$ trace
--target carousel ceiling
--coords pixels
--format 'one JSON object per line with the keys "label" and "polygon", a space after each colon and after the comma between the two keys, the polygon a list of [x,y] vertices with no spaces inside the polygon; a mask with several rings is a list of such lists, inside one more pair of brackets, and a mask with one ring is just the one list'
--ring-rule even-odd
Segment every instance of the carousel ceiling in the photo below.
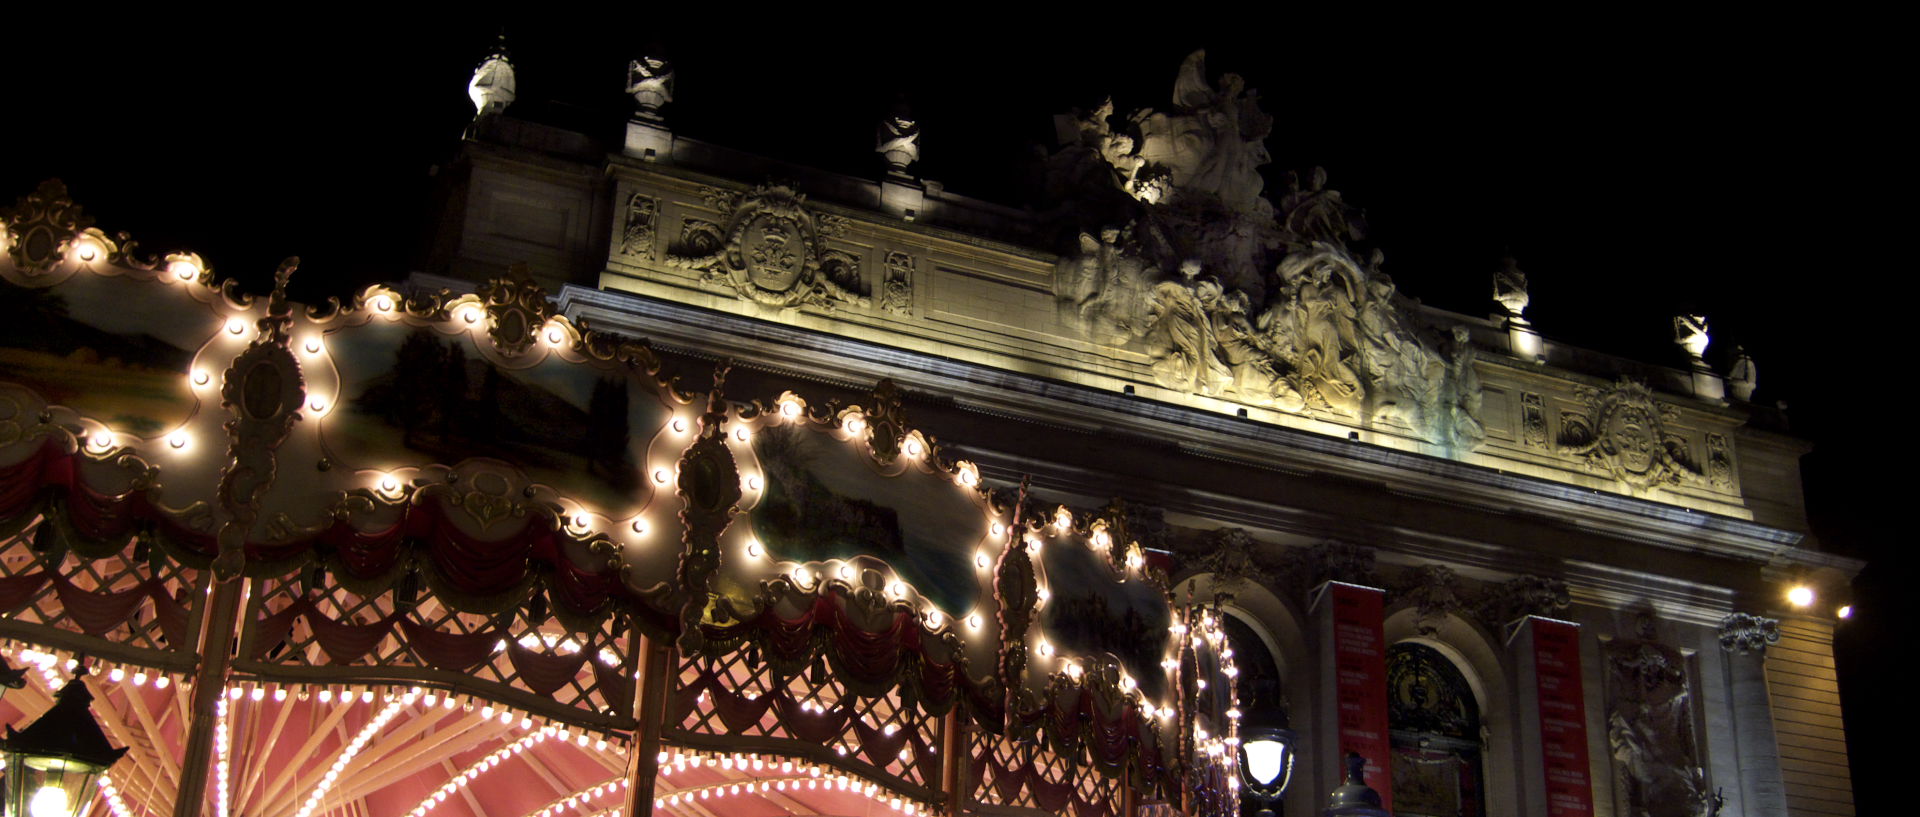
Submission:
{"label": "carousel ceiling", "polygon": [[211,745],[208,814],[608,814],[645,800],[685,817],[943,811],[978,803],[1095,816],[1150,802],[1202,803],[1231,787],[1233,657],[1209,611],[1175,604],[1160,568],[1126,531],[1124,512],[1045,508],[1019,488],[994,488],[907,421],[890,383],[859,405],[813,404],[792,391],[758,401],[727,394],[723,367],[703,390],[682,390],[646,345],[577,327],[525,280],[498,280],[466,296],[371,287],[348,302],[306,308],[285,300],[290,258],[268,297],[243,296],[190,252],[148,257],[130,239],[102,234],[53,182],[0,217],[0,637],[35,680],[0,703],[15,721],[46,709],[52,691],[84,666],[108,735],[133,751],[102,782],[98,814],[173,814],[179,791],[193,789],[195,747]]}

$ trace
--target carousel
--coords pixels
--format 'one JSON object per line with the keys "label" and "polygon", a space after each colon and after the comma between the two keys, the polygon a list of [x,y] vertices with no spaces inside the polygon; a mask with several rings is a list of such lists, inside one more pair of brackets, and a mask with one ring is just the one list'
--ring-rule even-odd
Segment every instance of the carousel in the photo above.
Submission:
{"label": "carousel", "polygon": [[[375,285],[347,301],[305,307],[284,297],[297,260],[281,265],[270,293],[246,294],[191,253],[149,254],[127,236],[102,233],[54,181],[0,217],[0,631],[7,814],[492,817],[669,814],[677,817],[924,814],[1225,815],[1241,808],[1236,667],[1213,602],[1171,585],[1167,561],[1128,533],[1124,508],[1046,507],[1017,484],[988,485],[975,463],[950,459],[929,433],[909,426],[889,383],[858,405],[808,401],[804,393],[733,394],[724,365],[684,386],[649,346],[572,323],[526,280],[498,280],[471,294],[411,294]],[[1262,754],[1262,781],[1284,772]]]}

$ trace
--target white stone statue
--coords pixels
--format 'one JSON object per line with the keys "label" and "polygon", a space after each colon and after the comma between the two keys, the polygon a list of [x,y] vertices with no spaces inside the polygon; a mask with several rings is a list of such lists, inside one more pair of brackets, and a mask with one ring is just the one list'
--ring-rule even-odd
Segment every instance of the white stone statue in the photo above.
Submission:
{"label": "white stone statue", "polygon": [[879,124],[876,130],[876,151],[886,160],[890,172],[897,175],[905,175],[907,168],[920,158],[920,150],[918,144],[920,129],[910,110],[904,105],[897,105]]}
{"label": "white stone statue", "polygon": [[1750,401],[1757,386],[1757,367],[1752,357],[1747,354],[1742,346],[1736,346],[1734,354],[1735,359],[1729,372],[1727,378],[1734,396],[1741,401]]}
{"label": "white stone statue", "polygon": [[1138,112],[1133,117],[1143,137],[1137,157],[1145,164],[1135,172],[1129,189],[1138,197],[1168,198],[1172,195],[1190,195],[1215,198],[1230,211],[1251,213],[1261,210],[1265,202],[1259,197],[1264,183],[1257,170],[1270,160],[1264,141],[1273,127],[1273,118],[1259,109],[1257,91],[1244,89],[1244,81],[1237,74],[1224,75],[1217,90],[1206,79],[1205,53],[1203,49],[1186,57],[1174,86],[1172,113]]}
{"label": "white stone statue", "polygon": [[670,62],[662,58],[644,56],[629,62],[626,92],[634,99],[640,113],[651,118],[658,118],[660,109],[673,100],[674,68]]}
{"label": "white stone statue", "polygon": [[1496,271],[1493,276],[1493,299],[1500,304],[1510,317],[1518,319],[1523,317],[1523,313],[1529,304],[1529,297],[1527,275],[1517,267],[1517,260],[1510,256],[1504,259],[1502,268]]}
{"label": "white stone statue", "polygon": [[1710,342],[1707,318],[1701,315],[1682,315],[1674,317],[1675,342],[1685,350],[1691,359],[1699,362]]}
{"label": "white stone statue", "polygon": [[516,85],[514,70],[506,52],[503,37],[492,51],[476,68],[468,86],[468,94],[476,109],[476,118],[502,112],[514,101]]}

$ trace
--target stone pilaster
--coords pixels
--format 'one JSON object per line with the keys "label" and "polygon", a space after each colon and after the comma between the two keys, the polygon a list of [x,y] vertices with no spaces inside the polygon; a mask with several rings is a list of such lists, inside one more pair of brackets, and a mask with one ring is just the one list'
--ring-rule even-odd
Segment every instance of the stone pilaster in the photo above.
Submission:
{"label": "stone pilaster", "polygon": [[1721,647],[1728,652],[1727,665],[1737,747],[1741,797],[1745,815],[1749,817],[1784,817],[1788,814],[1765,665],[1765,650],[1780,639],[1777,620],[1746,613],[1733,613],[1723,619],[1719,631]]}

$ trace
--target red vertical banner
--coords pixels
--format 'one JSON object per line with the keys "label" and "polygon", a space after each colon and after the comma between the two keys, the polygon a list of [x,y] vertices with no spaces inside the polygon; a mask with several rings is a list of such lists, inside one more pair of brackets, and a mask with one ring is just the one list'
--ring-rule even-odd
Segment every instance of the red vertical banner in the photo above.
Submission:
{"label": "red vertical banner", "polygon": [[1591,817],[1593,810],[1580,652],[1580,628],[1577,624],[1533,617],[1533,647],[1548,817]]}
{"label": "red vertical banner", "polygon": [[1327,587],[1331,615],[1339,739],[1342,754],[1355,751],[1366,758],[1365,783],[1381,795],[1383,807],[1392,810],[1387,683],[1383,625],[1384,595],[1381,590],[1330,581]]}

